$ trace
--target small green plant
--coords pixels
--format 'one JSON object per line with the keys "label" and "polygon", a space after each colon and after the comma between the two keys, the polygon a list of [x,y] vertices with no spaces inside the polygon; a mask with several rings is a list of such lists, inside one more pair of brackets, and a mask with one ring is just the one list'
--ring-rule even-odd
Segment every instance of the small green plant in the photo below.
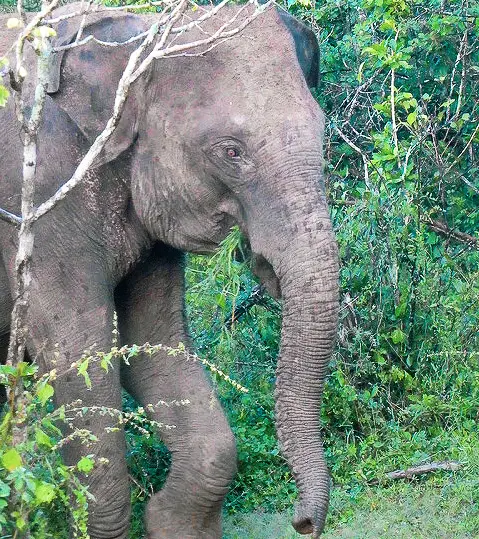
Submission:
{"label": "small green plant", "polygon": [[0,427],[0,523],[3,533],[15,538],[30,534],[38,539],[68,534],[63,514],[70,514],[73,531],[76,537],[86,537],[86,524],[89,495],[79,478],[80,473],[88,474],[95,463],[93,457],[84,457],[74,466],[65,466],[59,455],[59,449],[74,436],[80,437],[87,443],[92,440],[89,431],[75,431],[66,437],[62,431],[71,414],[81,410],[81,403],[77,402],[53,410],[51,399],[55,392],[51,384],[56,376],[55,370],[41,377],[37,376],[38,366],[22,362],[16,367],[6,365],[0,366],[0,383],[10,390],[19,384],[23,384],[22,407],[13,414],[7,404]]}
{"label": "small green plant", "polygon": [[[14,410],[8,401],[0,425],[0,523],[3,532],[15,538],[30,535],[37,539],[68,536],[68,521],[75,537],[87,539],[88,505],[92,498],[82,480],[96,467],[109,464],[95,456],[94,449],[97,438],[90,430],[77,427],[75,421],[88,415],[110,415],[116,425],[108,429],[125,428],[128,433],[130,462],[135,463],[144,481],[148,451],[160,451],[165,467],[162,473],[156,470],[147,484],[133,491],[133,500],[144,502],[152,487],[158,487],[166,474],[169,457],[156,436],[165,426],[145,416],[154,406],[171,405],[185,406],[190,403],[186,400],[165,403],[161,401],[142,408],[129,401],[124,410],[95,406],[85,407],[80,399],[56,408],[53,403],[55,381],[59,375],[55,369],[39,377],[37,365],[23,362],[16,367],[5,365],[0,367],[0,382],[12,397],[15,388],[22,387],[21,405]],[[112,360],[119,358],[128,363],[140,354],[152,355],[161,350],[172,356],[184,355],[185,361],[200,361],[212,372],[216,379],[221,379],[236,391],[247,393],[248,389],[233,380],[213,363],[188,352],[181,342],[176,348],[149,344],[118,347],[116,341],[118,332],[115,323],[113,348],[106,352],[86,352],[68,369],[84,379],[86,389],[93,388],[88,370],[96,363],[106,372],[113,367]],[[91,453],[84,456],[73,466],[67,466],[62,461],[60,449],[73,440],[79,440],[86,448],[91,447]],[[138,456],[138,447],[142,454]]]}

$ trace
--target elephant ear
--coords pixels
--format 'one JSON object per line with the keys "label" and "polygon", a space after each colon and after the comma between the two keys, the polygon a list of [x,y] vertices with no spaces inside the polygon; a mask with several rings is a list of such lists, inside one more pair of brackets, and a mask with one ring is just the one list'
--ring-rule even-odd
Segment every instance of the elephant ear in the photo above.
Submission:
{"label": "elephant ear", "polygon": [[[145,30],[145,25],[139,18],[120,12],[104,12],[101,8],[87,15],[87,23],[83,29],[81,39],[91,35],[100,40],[112,42],[123,42]],[[57,35],[54,42],[54,47],[60,47],[72,44],[75,40],[79,29],[81,20],[78,15],[61,21],[56,29]],[[53,94],[59,91],[60,86],[62,62],[68,50],[63,50],[51,55],[48,77],[47,93]],[[54,11],[54,15],[59,18],[69,14],[80,6],[76,3],[63,6]]]}
{"label": "elephant ear", "polygon": [[288,13],[280,9],[279,12],[281,19],[291,34],[294,40],[297,57],[307,83],[310,89],[319,87],[319,61],[320,57],[318,41],[313,31],[303,23]]}
{"label": "elephant ear", "polygon": [[[104,128],[113,111],[117,85],[124,71],[130,54],[137,44],[115,47],[105,47],[91,41],[85,45],[53,53],[49,68],[47,90],[61,109],[65,110],[92,143]],[[98,40],[118,43],[123,42],[144,31],[148,26],[140,17],[122,13],[99,11],[89,15],[82,33],[82,38],[92,35]],[[136,138],[139,108],[137,101],[142,98],[140,93],[132,88],[117,128],[96,163],[101,164],[112,160],[129,148]],[[57,30],[56,47],[70,44],[75,41],[80,23],[79,16],[60,21]],[[54,13],[56,17],[73,11],[76,6],[69,4]]]}

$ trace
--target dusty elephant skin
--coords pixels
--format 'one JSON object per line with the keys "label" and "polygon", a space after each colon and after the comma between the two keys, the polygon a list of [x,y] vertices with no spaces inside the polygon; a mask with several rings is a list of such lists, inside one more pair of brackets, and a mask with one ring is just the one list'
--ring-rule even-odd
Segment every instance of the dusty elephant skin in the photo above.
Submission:
{"label": "dusty elephant skin", "polygon": [[[118,311],[121,338],[124,343],[159,342],[174,346],[187,339],[183,310],[184,292],[183,251],[211,252],[236,223],[249,238],[258,274],[273,294],[282,294],[284,309],[276,392],[277,431],[282,450],[293,472],[300,495],[293,525],[301,533],[321,534],[328,506],[329,479],[319,434],[319,405],[324,380],[335,337],[337,316],[337,251],[326,204],[322,176],[323,115],[307,87],[317,79],[317,47],[309,29],[271,9],[246,28],[241,36],[225,42],[203,56],[158,60],[133,86],[119,128],[85,183],[36,224],[29,351],[48,367],[55,343],[59,343],[62,356],[56,366],[59,373],[93,343],[99,349],[110,348],[113,312]],[[122,386],[141,404],[187,398],[190,406],[156,407],[152,419],[177,427],[160,433],[174,458],[165,488],[150,499],[146,517],[149,539],[221,538],[221,505],[236,468],[235,440],[200,365],[160,354],[150,358],[140,358],[128,365],[118,363],[108,374],[92,367],[92,392],[75,375],[60,377],[55,389],[58,404],[80,398],[85,405],[120,407]],[[109,117],[116,85],[127,61],[127,50],[107,49],[91,44],[65,53],[53,64],[46,122],[42,127],[37,201],[43,200],[69,177],[79,159]],[[99,438],[98,445],[87,450],[110,461],[87,478],[97,503],[90,505],[89,533],[92,539],[127,537],[129,522],[129,491],[123,432],[104,432],[109,419],[91,415],[82,420]],[[0,206],[19,213],[21,145],[11,110],[1,112],[0,156],[3,178],[0,187]],[[7,335],[15,241],[12,227],[0,221],[0,337]],[[105,40],[123,40],[148,27],[152,17],[100,14],[83,30]],[[70,20],[58,28],[61,43],[72,41],[78,21]],[[72,443],[65,452],[66,462],[75,462],[85,449]],[[0,356],[5,355],[5,339],[0,339]]]}

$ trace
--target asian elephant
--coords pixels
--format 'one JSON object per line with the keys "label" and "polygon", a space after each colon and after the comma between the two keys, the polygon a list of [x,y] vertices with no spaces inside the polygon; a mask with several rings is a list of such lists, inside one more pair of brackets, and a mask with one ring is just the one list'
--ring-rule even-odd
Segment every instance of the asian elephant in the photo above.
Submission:
{"label": "asian elephant", "polygon": [[[324,116],[307,87],[317,80],[318,56],[315,36],[303,24],[270,8],[240,33],[204,54],[156,60],[132,87],[118,128],[84,183],[36,223],[28,351],[45,368],[50,368],[57,349],[56,368],[60,374],[88,348],[110,349],[114,314],[116,310],[122,343],[161,343],[175,347],[188,339],[184,316],[184,252],[211,252],[237,223],[250,242],[256,274],[283,303],[282,334],[275,393],[277,431],[281,449],[292,470],[300,494],[293,525],[299,533],[321,535],[328,506],[329,478],[320,438],[319,412],[322,389],[335,338],[338,308],[338,259],[323,186],[323,144]],[[173,457],[165,487],[150,499],[146,516],[147,536],[152,539],[221,538],[221,505],[237,467],[234,437],[200,364],[160,353],[121,364],[118,360],[107,373],[93,364],[90,369],[91,392],[74,371],[58,377],[54,395],[59,404],[82,398],[83,406],[121,407],[121,386],[142,405],[188,398],[189,406],[152,406],[151,419],[177,427],[160,432]],[[43,201],[68,179],[83,154],[110,116],[116,87],[132,48],[108,48],[92,43],[57,55],[52,64],[47,111],[40,136],[37,202]],[[65,449],[66,463],[74,463],[85,451],[109,460],[86,478],[96,502],[89,507],[89,532],[92,539],[127,537],[129,522],[129,489],[123,432],[104,430],[113,419],[90,414],[80,421],[100,439],[93,449],[71,442]],[[1,161],[0,206],[18,215],[20,208],[21,141],[9,107],[1,115],[0,155]],[[149,27],[153,17],[100,11],[88,20],[82,34],[110,41],[123,41]],[[12,226],[0,221],[0,344],[5,343],[11,306],[16,236]],[[79,17],[60,22],[57,40],[61,45],[75,40]],[[206,31],[216,28],[239,7],[226,8],[207,24]],[[195,30],[174,39],[188,41],[204,34]]]}

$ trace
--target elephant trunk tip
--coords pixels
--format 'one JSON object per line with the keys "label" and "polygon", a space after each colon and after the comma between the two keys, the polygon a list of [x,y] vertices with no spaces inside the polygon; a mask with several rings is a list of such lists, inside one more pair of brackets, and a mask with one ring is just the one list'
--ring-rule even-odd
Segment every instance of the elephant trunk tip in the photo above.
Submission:
{"label": "elephant trunk tip", "polygon": [[311,534],[313,531],[313,524],[311,519],[307,517],[303,517],[299,518],[294,519],[292,524],[295,530],[300,534],[304,535]]}
{"label": "elephant trunk tip", "polygon": [[326,512],[316,511],[304,506],[300,503],[296,508],[295,514],[292,523],[292,525],[298,534],[305,535],[311,534],[313,538],[319,538],[324,530]]}

